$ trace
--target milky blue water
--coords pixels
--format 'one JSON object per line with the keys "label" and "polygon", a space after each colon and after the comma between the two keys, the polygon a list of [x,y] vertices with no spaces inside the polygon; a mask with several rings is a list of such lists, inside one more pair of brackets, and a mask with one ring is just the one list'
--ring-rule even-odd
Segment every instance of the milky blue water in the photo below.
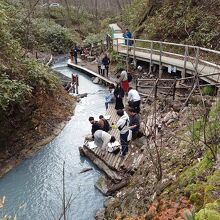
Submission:
{"label": "milky blue water", "polygon": [[[10,172],[0,179],[0,197],[6,196],[6,203],[3,209],[0,209],[0,217],[6,214],[12,216],[16,214],[18,220],[48,220],[59,219],[62,209],[62,169],[63,163],[65,160],[65,169],[66,193],[67,201],[71,194],[73,199],[68,212],[67,219],[74,220],[92,220],[97,209],[103,207],[103,202],[104,198],[99,191],[94,188],[94,184],[99,177],[100,173],[90,162],[80,157],[78,147],[82,145],[86,134],[90,133],[91,128],[87,118],[90,116],[97,116],[105,113],[104,100],[105,88],[99,85],[92,84],[90,77],[67,67],[65,62],[54,65],[55,69],[70,77],[72,72],[79,74],[79,93],[89,92],[88,96],[82,100],[77,106],[75,110],[75,114],[60,134],[50,143],[38,152],[31,159],[24,161]],[[93,170],[85,173],[79,174],[82,168],[93,167]]]}

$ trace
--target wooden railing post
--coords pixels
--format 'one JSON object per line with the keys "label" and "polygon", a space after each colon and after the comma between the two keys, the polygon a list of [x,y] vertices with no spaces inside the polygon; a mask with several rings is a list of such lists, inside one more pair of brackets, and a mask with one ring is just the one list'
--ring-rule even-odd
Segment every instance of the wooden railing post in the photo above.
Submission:
{"label": "wooden railing post", "polygon": [[177,82],[176,77],[174,82],[173,89],[173,100],[175,100],[176,84]]}
{"label": "wooden railing post", "polygon": [[149,75],[152,71],[152,61],[153,47],[153,41],[151,41],[151,47],[150,60],[149,71]]}
{"label": "wooden railing post", "polygon": [[136,68],[137,65],[135,51],[136,53],[136,42],[134,38],[133,41],[133,59],[134,67]]}
{"label": "wooden railing post", "polygon": [[160,42],[160,55],[159,68],[159,78],[163,77],[162,76],[162,70],[163,72],[162,67],[162,53],[163,49],[162,46],[162,42]]}
{"label": "wooden railing post", "polygon": [[[186,74],[186,65],[188,58],[188,46],[185,46],[185,50],[184,59],[184,66],[181,76],[182,74],[182,78],[185,78]],[[184,81],[181,82],[184,83]]]}
{"label": "wooden railing post", "polygon": [[200,48],[198,47],[196,47],[196,57],[195,70],[195,75],[199,74],[198,73],[198,69],[199,59]]}
{"label": "wooden railing post", "polygon": [[126,63],[126,69],[128,73],[129,65],[129,40],[130,39],[126,38],[127,42],[127,50]]}

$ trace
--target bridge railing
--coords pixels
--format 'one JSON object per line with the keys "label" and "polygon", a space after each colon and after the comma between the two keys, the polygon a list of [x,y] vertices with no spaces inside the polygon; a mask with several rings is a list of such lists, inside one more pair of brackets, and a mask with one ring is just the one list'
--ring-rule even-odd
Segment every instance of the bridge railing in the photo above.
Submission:
{"label": "bridge railing", "polygon": [[[191,67],[195,72],[199,72],[203,70],[202,64],[204,67],[207,66],[212,67],[210,74],[214,73],[218,69],[220,73],[220,51],[205,48],[192,45],[180,44],[175,43],[158,41],[138,39],[134,39],[114,38],[113,43],[114,50],[118,51],[118,52],[122,51],[129,56],[131,55],[135,58],[137,56],[137,52],[145,52],[149,54],[150,68],[152,67],[153,56],[158,55],[159,59],[160,70],[162,67],[162,57],[170,57],[175,58],[182,61],[183,71],[182,77],[185,77],[187,66],[191,62]],[[128,44],[125,44],[125,40],[127,40]],[[129,42],[133,42],[130,45]],[[200,65],[200,68],[197,66]]]}

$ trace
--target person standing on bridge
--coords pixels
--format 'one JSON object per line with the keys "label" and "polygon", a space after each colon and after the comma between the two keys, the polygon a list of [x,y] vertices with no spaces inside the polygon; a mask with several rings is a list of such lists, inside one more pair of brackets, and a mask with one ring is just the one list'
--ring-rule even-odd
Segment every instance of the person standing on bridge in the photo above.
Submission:
{"label": "person standing on bridge", "polygon": [[129,29],[126,29],[126,31],[123,35],[123,36],[125,39],[125,45],[127,45],[131,46],[132,44],[132,39],[131,41],[132,36],[131,31],[130,33]]}
{"label": "person standing on bridge", "polygon": [[107,55],[106,53],[103,59],[102,58],[102,63],[105,67],[106,72],[106,76],[108,79],[109,68],[110,60],[108,56]]}

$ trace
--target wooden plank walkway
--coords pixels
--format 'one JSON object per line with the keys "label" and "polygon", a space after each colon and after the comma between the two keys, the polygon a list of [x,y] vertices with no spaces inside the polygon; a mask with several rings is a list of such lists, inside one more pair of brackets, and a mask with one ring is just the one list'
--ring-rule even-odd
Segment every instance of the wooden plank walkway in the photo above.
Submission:
{"label": "wooden plank walkway", "polygon": [[112,84],[116,85],[116,82],[103,76],[102,76],[96,72],[82,66],[74,64],[74,62],[73,64],[69,58],[67,66],[68,65],[70,67],[86,73],[87,74],[91,75],[92,76],[97,77],[102,80],[108,84]]}
{"label": "wooden plank walkway", "polygon": [[[184,68],[184,60],[179,59],[163,55],[162,56],[161,58],[162,66],[168,67],[171,65],[172,66],[176,66],[178,71],[182,71]],[[210,66],[203,64],[198,64],[198,71],[200,75],[208,75],[206,74],[220,73],[220,68]],[[136,50],[135,52],[135,59],[150,62],[151,57],[151,53],[146,51],[145,52]],[[193,75],[195,71],[195,63],[193,63],[187,60],[186,65],[186,73],[191,74]],[[213,83],[220,82],[220,78],[218,74],[217,75],[207,76],[202,79],[208,82]],[[153,54],[152,57],[152,63],[155,64],[159,65],[160,63],[160,55]],[[119,48],[118,52],[124,56],[127,56],[127,49]],[[130,57],[134,58],[134,52],[132,48],[129,52],[129,57]],[[117,49],[114,46],[115,50]]]}
{"label": "wooden plank walkway", "polygon": [[[116,154],[110,153],[106,151],[104,156],[102,155],[103,151],[98,147],[94,148],[95,149],[90,149],[86,146],[84,146],[79,150],[84,152],[82,153],[87,157],[102,170],[103,170],[110,179],[114,182],[118,182],[122,180],[124,176],[127,176],[129,172],[134,172],[137,168],[144,158],[143,159],[143,154],[138,150],[134,149],[132,145],[129,146],[129,151],[126,157],[122,157],[121,158],[120,153]],[[111,117],[109,121],[110,124],[114,123],[115,125],[119,118],[119,117],[116,113],[116,111],[114,107],[114,104],[110,104],[108,109],[106,113],[106,115],[111,115]],[[120,134],[118,129],[117,128],[113,128],[109,133],[115,136],[116,140],[120,141]]]}

